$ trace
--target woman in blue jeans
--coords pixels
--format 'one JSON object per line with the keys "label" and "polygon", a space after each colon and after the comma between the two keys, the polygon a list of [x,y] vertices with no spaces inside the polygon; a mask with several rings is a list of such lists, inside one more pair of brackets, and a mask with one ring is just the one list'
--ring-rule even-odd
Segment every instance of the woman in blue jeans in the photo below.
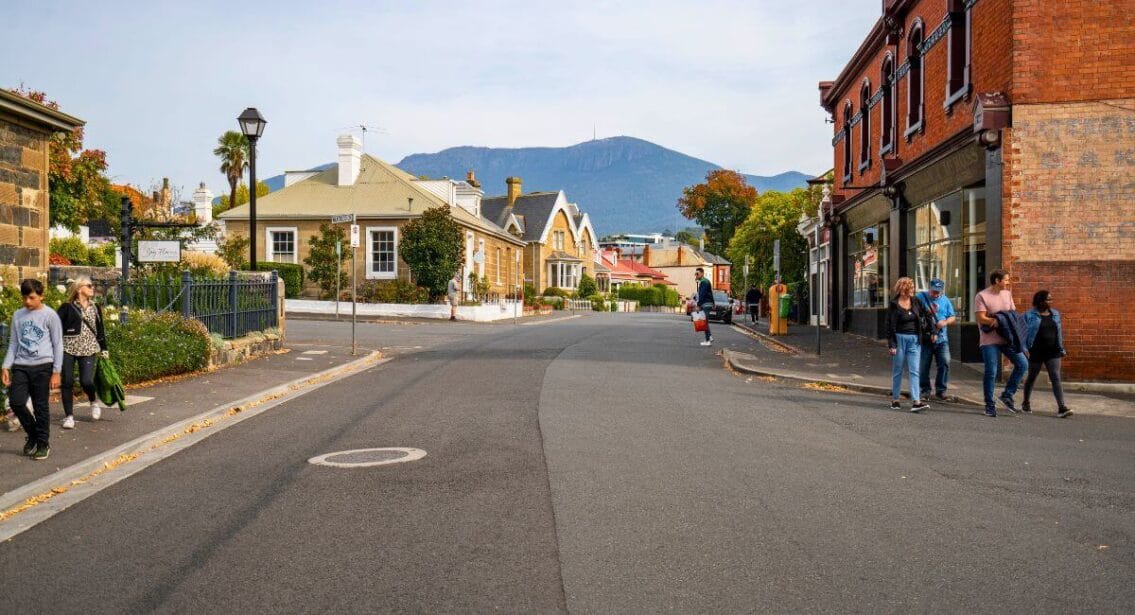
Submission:
{"label": "woman in blue jeans", "polygon": [[1042,367],[1047,370],[1058,407],[1057,418],[1066,418],[1074,413],[1066,406],[1061,381],[1061,359],[1068,354],[1063,345],[1061,318],[1060,312],[1051,306],[1052,299],[1050,291],[1040,290],[1033,296],[1032,307],[1025,315],[1027,330],[1026,346],[1028,350],[1028,372],[1025,383],[1023,404],[1021,409],[1025,412],[1031,412],[1030,398],[1035,381]]}
{"label": "woman in blue jeans", "polygon": [[894,297],[891,302],[886,315],[886,331],[892,362],[892,400],[890,405],[892,409],[901,409],[900,399],[903,371],[907,371],[912,401],[911,412],[919,412],[929,407],[928,403],[922,400],[920,394],[920,353],[923,336],[931,343],[935,340],[933,325],[928,318],[928,314],[914,298],[915,288],[913,280],[907,276],[897,279],[893,289]]}

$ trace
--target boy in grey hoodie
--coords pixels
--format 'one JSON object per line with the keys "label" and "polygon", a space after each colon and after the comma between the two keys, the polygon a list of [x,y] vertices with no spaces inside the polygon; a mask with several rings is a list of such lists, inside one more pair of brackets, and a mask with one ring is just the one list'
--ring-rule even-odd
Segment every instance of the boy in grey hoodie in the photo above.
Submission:
{"label": "boy in grey hoodie", "polygon": [[[43,284],[37,279],[24,279],[20,286],[24,307],[16,311],[12,318],[9,345],[3,361],[2,383],[9,388],[9,403],[28,436],[23,452],[37,460],[47,459],[49,454],[49,389],[60,387],[63,356],[62,326],[56,311],[43,306]],[[34,409],[34,418],[26,406],[30,395]]]}

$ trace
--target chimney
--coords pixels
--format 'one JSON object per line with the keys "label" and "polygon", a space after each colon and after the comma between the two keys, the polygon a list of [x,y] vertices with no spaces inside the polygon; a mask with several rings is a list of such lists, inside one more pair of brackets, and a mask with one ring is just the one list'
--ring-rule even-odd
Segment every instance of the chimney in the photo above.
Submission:
{"label": "chimney", "polygon": [[682,266],[683,247],[680,244],[677,248],[677,266]]}
{"label": "chimney", "polygon": [[338,186],[352,186],[357,179],[361,169],[362,143],[358,138],[350,134],[344,134],[337,137],[338,153]]}
{"label": "chimney", "polygon": [[199,226],[204,226],[212,223],[212,206],[213,194],[206,186],[205,182],[200,182],[198,189],[193,193],[192,200],[196,221]]}
{"label": "chimney", "polygon": [[470,185],[475,188],[480,188],[481,184],[475,177],[474,171],[471,168],[467,173],[466,182]]}
{"label": "chimney", "polygon": [[704,253],[705,249],[705,242],[704,237],[700,239],[699,240],[699,251]]}
{"label": "chimney", "polygon": [[643,245],[642,261],[643,265],[650,267],[650,245]]}
{"label": "chimney", "polygon": [[507,188],[508,206],[513,206],[518,198],[522,193],[522,179],[519,177],[508,177],[506,180]]}

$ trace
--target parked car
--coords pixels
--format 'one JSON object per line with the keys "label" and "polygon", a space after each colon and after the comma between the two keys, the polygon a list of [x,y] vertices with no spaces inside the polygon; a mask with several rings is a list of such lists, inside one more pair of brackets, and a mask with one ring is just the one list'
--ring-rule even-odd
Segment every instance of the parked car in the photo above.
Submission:
{"label": "parked car", "polygon": [[721,321],[726,324],[731,324],[733,317],[735,300],[729,297],[725,291],[717,290],[713,290],[714,306],[707,314],[708,319]]}

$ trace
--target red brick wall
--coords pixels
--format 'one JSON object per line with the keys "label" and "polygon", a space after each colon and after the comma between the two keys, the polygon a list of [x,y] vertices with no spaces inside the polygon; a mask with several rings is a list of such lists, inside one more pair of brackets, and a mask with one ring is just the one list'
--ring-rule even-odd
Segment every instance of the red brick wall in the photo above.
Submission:
{"label": "red brick wall", "polygon": [[1013,60],[1015,68],[1012,99],[1015,104],[1130,98],[1135,97],[1135,3],[1131,0],[1065,0],[1059,3],[1048,0],[1013,0]]}
{"label": "red brick wall", "polygon": [[1014,297],[1018,307],[1022,311],[1030,305],[1035,290],[1046,289],[1052,292],[1054,306],[1062,313],[1065,346],[1069,354],[1062,367],[1065,377],[1071,380],[1135,380],[1135,328],[1131,327],[1131,308],[1135,303],[1135,261],[1124,262],[1042,261],[1019,262],[1013,266]]}
{"label": "red brick wall", "polygon": [[[1011,0],[980,0],[970,11],[972,42],[970,61],[971,95],[953,104],[950,110],[944,109],[948,66],[949,36],[943,37],[923,58],[924,110],[923,130],[906,139],[907,95],[910,86],[909,75],[899,80],[895,93],[897,116],[895,135],[897,150],[888,154],[909,163],[960,132],[969,131],[972,125],[972,93],[1009,91],[1012,77],[1012,47]],[[851,100],[854,114],[860,110],[860,88],[864,78],[870,79],[872,94],[879,89],[883,62],[888,50],[895,59],[896,68],[906,61],[909,51],[909,35],[914,24],[921,19],[925,39],[941,24],[947,11],[948,0],[922,0],[905,14],[902,39],[897,46],[881,45],[862,72],[839,92],[833,136],[843,130],[845,101]],[[862,122],[851,129],[853,185],[860,186],[875,184],[880,180],[881,163],[879,153],[883,122],[881,101],[870,109],[871,167],[860,174],[858,167]],[[850,197],[859,191],[843,189],[842,142],[832,149],[836,180],[835,193]]]}

